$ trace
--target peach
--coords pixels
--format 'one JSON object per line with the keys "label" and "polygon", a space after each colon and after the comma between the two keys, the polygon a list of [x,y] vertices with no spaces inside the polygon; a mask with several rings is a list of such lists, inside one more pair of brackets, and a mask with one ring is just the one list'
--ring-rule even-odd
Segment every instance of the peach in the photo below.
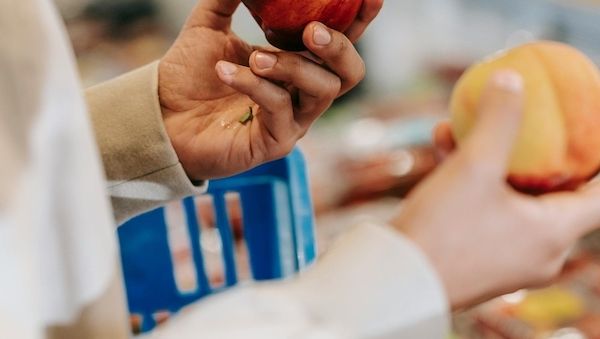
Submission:
{"label": "peach", "polygon": [[555,42],[542,41],[523,45],[485,60],[469,68],[455,86],[450,106],[453,133],[459,145],[469,134],[477,118],[477,111],[482,91],[493,72],[502,69],[511,69],[520,73],[524,80],[525,91],[524,116],[507,170],[509,183],[519,191],[534,194],[541,194],[556,191],[575,189],[598,173],[600,166],[600,73],[597,67],[582,53],[570,46]]}

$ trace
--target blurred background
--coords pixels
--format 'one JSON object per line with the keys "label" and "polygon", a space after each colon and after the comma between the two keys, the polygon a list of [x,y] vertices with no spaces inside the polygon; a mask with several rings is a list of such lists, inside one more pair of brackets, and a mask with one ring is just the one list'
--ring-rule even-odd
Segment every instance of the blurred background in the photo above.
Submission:
{"label": "blurred background", "polygon": [[[308,160],[317,219],[320,250],[325,250],[338,233],[366,215],[384,220],[401,208],[401,200],[411,188],[436,167],[438,161],[430,141],[431,130],[436,122],[446,117],[448,97],[454,83],[467,66],[490,53],[536,39],[549,39],[567,42],[583,51],[600,64],[600,0],[563,1],[541,0],[387,0],[382,13],[358,46],[367,64],[368,76],[361,86],[337,102],[300,144]],[[160,58],[170,45],[196,0],[55,0],[62,13],[75,48],[83,81],[86,86],[93,85]],[[456,338],[600,338],[600,262],[597,237],[589,236],[574,253],[563,275],[553,287],[536,291],[521,291],[456,315]],[[265,44],[264,36],[245,8],[240,8],[234,21],[234,31],[252,43]]]}

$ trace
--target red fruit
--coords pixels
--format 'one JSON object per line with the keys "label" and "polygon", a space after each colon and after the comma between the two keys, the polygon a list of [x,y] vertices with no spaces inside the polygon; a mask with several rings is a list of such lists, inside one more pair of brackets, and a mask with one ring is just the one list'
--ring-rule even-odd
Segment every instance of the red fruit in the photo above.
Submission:
{"label": "red fruit", "polygon": [[243,2],[250,11],[265,33],[267,40],[277,48],[290,51],[301,51],[306,49],[302,39],[304,29],[309,22],[318,21],[335,30],[345,32],[355,20],[364,0],[243,0]]}

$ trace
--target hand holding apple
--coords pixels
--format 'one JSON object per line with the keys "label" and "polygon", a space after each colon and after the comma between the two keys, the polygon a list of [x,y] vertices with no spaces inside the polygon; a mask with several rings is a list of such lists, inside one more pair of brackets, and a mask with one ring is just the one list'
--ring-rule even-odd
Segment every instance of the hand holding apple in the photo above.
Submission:
{"label": "hand holding apple", "polygon": [[301,51],[306,49],[302,39],[302,35],[305,28],[310,22],[318,21],[335,30],[345,33],[355,21],[363,4],[363,0],[241,0],[250,11],[264,31],[268,41],[277,48],[290,51]]}
{"label": "hand holding apple", "polygon": [[[561,269],[567,252],[577,239],[600,225],[600,184],[592,184],[576,192],[553,193],[535,197],[516,192],[506,182],[506,169],[523,122],[525,98],[523,78],[517,73],[504,70],[490,73],[491,82],[485,83],[474,124],[459,148],[449,154],[444,164],[410,194],[399,214],[392,223],[416,243],[431,260],[445,286],[453,308],[462,308],[487,299],[523,288],[536,286],[549,282]],[[448,125],[442,125],[436,132],[436,138],[448,150],[452,148]]]}
{"label": "hand holding apple", "polygon": [[316,22],[310,23],[303,31],[302,37],[304,45],[321,60],[321,65],[296,53],[277,51],[250,46],[231,31],[232,16],[241,0],[201,0],[189,18],[176,41],[161,61],[159,68],[159,97],[167,132],[181,162],[191,179],[202,180],[223,177],[247,170],[264,162],[285,156],[319,116],[332,104],[333,100],[359,83],[365,75],[364,63],[351,43],[357,39],[381,9],[383,0],[365,0],[358,17],[344,34]]}

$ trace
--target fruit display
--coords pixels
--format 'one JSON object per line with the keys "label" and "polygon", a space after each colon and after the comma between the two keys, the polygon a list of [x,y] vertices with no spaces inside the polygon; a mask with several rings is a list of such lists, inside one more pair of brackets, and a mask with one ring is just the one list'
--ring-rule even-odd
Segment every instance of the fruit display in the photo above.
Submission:
{"label": "fruit display", "polygon": [[343,32],[347,30],[357,16],[364,0],[243,0],[244,4],[250,11],[264,32],[268,41],[274,46],[284,50],[299,51],[306,49],[302,39],[304,29],[309,22],[318,21],[333,29]]}
{"label": "fruit display", "polygon": [[583,54],[570,46],[555,42],[542,41],[528,44],[501,53],[472,66],[459,80],[454,90],[451,102],[453,132],[459,143],[463,142],[473,127],[477,119],[477,110],[484,87],[494,72],[503,69],[511,69],[518,72],[523,77],[525,89],[524,115],[509,165],[508,181],[518,190],[532,194],[540,194],[555,191],[575,189],[596,174],[600,168],[600,119],[600,73],[595,65]]}

